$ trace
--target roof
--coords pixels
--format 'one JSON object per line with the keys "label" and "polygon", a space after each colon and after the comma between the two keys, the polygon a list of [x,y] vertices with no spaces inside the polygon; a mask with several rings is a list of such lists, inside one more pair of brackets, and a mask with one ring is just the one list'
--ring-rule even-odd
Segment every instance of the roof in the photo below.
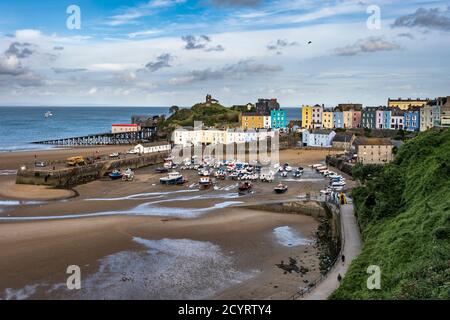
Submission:
{"label": "roof", "polygon": [[337,133],[334,138],[333,141],[338,142],[350,142],[352,139],[354,135],[355,134],[347,133]]}
{"label": "roof", "polygon": [[355,145],[393,145],[391,139],[385,138],[374,138],[358,137],[355,142]]}
{"label": "roof", "polygon": [[140,125],[136,124],[112,124],[113,127],[119,126],[124,127],[137,127]]}

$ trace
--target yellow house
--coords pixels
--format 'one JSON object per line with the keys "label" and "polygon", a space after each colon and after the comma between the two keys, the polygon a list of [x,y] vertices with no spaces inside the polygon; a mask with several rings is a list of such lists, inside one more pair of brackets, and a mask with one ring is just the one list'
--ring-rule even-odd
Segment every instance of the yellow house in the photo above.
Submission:
{"label": "yellow house", "polygon": [[260,129],[265,128],[265,120],[266,116],[261,114],[253,113],[242,113],[241,118],[241,128],[245,130],[248,129]]}
{"label": "yellow house", "polygon": [[412,98],[404,99],[400,99],[402,98],[396,99],[390,99],[389,97],[388,102],[388,107],[391,108],[398,108],[402,110],[407,110],[411,107],[422,107],[426,105],[430,100],[431,99],[410,99]]}
{"label": "yellow house", "polygon": [[322,114],[322,125],[324,129],[333,129],[334,125],[333,124],[333,112],[331,111],[324,111]]}
{"label": "yellow house", "polygon": [[312,120],[313,108],[312,106],[304,106],[303,104],[302,109],[302,128],[311,128],[312,124]]}

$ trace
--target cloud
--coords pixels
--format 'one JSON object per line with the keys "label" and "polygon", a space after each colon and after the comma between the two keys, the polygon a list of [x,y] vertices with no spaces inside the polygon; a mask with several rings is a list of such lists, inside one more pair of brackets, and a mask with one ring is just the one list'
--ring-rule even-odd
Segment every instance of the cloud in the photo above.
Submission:
{"label": "cloud", "polygon": [[64,50],[64,47],[63,46],[56,46],[52,49],[56,51],[60,51]]}
{"label": "cloud", "polygon": [[251,60],[243,60],[234,64],[230,64],[218,69],[211,69],[211,68],[200,70],[194,70],[181,77],[170,79],[169,83],[175,85],[212,80],[218,80],[230,78],[242,78],[250,76],[268,74],[275,73],[283,70],[281,66],[256,63]]}
{"label": "cloud", "polygon": [[51,69],[57,74],[61,74],[74,73],[87,71],[87,69],[83,68],[58,68],[56,67]]}
{"label": "cloud", "polygon": [[401,33],[397,35],[399,36],[398,37],[406,38],[410,39],[414,39],[415,38],[413,34],[409,33]]}
{"label": "cloud", "polygon": [[146,17],[155,13],[155,11],[174,6],[181,3],[183,3],[187,0],[152,0],[134,7],[127,8],[120,13],[116,15],[109,17],[106,24],[112,26],[117,26],[131,24],[137,24],[136,20],[142,17]]}
{"label": "cloud", "polygon": [[219,45],[205,49],[205,51],[209,52],[214,51],[224,51],[225,49],[222,45]]}
{"label": "cloud", "polygon": [[5,52],[6,57],[15,56],[20,59],[26,58],[30,56],[35,52],[31,49],[32,45],[31,44],[26,42],[22,43],[18,42],[13,42]]}
{"label": "cloud", "polygon": [[393,28],[400,27],[410,27],[408,28],[419,27],[446,31],[450,31],[450,6],[445,10],[441,10],[438,8],[429,8],[431,9],[421,8],[417,9],[415,13],[403,16],[396,19],[392,25]]}
{"label": "cloud", "polygon": [[145,67],[151,71],[152,72],[154,72],[162,68],[169,67],[171,67],[170,62],[173,58],[169,53],[164,53],[166,54],[162,54],[155,59],[157,60],[147,63]]}
{"label": "cloud", "polygon": [[13,55],[9,56],[7,56],[3,58],[0,58],[0,75],[2,75],[17,76],[25,73],[26,69],[22,67],[20,61],[17,56]]}
{"label": "cloud", "polygon": [[185,35],[187,36],[182,36],[182,39],[185,43],[184,49],[189,50],[203,49],[208,52],[215,51],[223,51],[226,49],[221,45],[212,46],[208,46],[208,45],[212,40],[209,36],[205,35],[198,36],[198,37],[191,35]]}
{"label": "cloud", "polygon": [[41,31],[33,29],[23,29],[15,31],[15,38],[21,40],[34,40],[39,38],[42,36]]}
{"label": "cloud", "polygon": [[259,5],[263,1],[259,0],[212,0],[213,4],[214,4],[218,6],[227,6],[246,7],[253,7]]}
{"label": "cloud", "polygon": [[295,46],[299,44],[296,42],[289,42],[288,40],[284,39],[278,39],[275,43],[271,43],[267,45],[267,49],[271,51],[273,50],[277,50],[278,51],[283,48],[293,46]]}
{"label": "cloud", "polygon": [[400,49],[398,45],[391,42],[387,41],[380,37],[370,37],[365,39],[361,39],[355,42],[354,44],[343,47],[336,48],[335,51],[336,54],[342,56],[354,56],[363,53],[370,53],[380,51],[390,51]]}
{"label": "cloud", "polygon": [[206,47],[207,43],[211,41],[211,40],[208,36],[204,35],[202,35],[198,37],[196,37],[192,35],[185,35],[187,36],[182,36],[182,40],[186,43],[184,47],[186,50],[203,49]]}
{"label": "cloud", "polygon": [[160,31],[158,30],[142,30],[144,31],[140,31],[131,33],[128,34],[128,37],[133,39],[139,37],[144,37],[154,35],[160,33]]}

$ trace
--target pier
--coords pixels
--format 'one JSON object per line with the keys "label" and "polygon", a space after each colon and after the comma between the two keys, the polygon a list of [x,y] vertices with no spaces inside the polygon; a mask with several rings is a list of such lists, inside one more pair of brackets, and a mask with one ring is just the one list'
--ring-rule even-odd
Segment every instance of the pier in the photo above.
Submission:
{"label": "pier", "polygon": [[138,143],[143,143],[150,142],[154,141],[156,134],[156,127],[155,126],[151,127],[143,127],[140,131],[134,132],[110,133],[102,133],[76,137],[57,139],[46,140],[33,142],[33,144],[40,144],[62,146],[82,146],[105,145],[122,145]]}

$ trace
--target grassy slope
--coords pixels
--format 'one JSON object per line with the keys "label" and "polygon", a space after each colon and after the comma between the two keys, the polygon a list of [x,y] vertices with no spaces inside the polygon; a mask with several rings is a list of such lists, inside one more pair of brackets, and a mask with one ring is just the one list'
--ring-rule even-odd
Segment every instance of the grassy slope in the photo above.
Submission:
{"label": "grassy slope", "polygon": [[195,121],[202,121],[204,125],[209,126],[229,125],[231,126],[237,124],[239,121],[239,112],[225,107],[221,105],[212,105],[208,106],[204,104],[196,104],[190,109],[181,109],[176,112],[169,117],[166,121],[165,125],[169,127],[184,126],[193,126]]}
{"label": "grassy slope", "polygon": [[[449,299],[450,291],[450,129],[438,132],[427,132],[408,142],[402,147],[393,164],[386,166],[380,174],[376,174],[365,186],[354,190],[354,201],[358,220],[363,230],[364,245],[362,253],[352,264],[340,288],[333,293],[331,299]],[[368,276],[366,270],[369,265],[378,265],[381,269],[381,290],[367,290],[366,283]]]}

